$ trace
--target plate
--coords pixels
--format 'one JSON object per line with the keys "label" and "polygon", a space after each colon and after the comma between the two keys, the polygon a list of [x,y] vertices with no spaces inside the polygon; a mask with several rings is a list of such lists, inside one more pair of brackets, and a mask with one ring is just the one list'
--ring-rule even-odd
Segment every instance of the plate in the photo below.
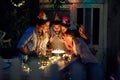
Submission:
{"label": "plate", "polygon": [[65,53],[65,51],[63,50],[58,50],[60,49],[56,50],[53,50],[52,53],[59,54]]}

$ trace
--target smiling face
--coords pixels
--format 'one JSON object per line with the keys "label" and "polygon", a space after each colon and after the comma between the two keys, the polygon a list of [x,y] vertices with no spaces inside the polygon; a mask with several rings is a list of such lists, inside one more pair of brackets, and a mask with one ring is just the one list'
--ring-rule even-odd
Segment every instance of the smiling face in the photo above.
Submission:
{"label": "smiling face", "polygon": [[64,26],[61,26],[61,32],[64,33],[68,30],[68,28]]}
{"label": "smiling face", "polygon": [[84,33],[84,26],[82,24],[79,28],[79,33],[81,33],[79,34]]}
{"label": "smiling face", "polygon": [[54,32],[57,34],[60,32],[61,28],[59,24],[54,24],[53,27]]}
{"label": "smiling face", "polygon": [[40,24],[36,24],[36,30],[40,33],[44,32],[48,32],[49,31],[50,21],[48,21],[44,23],[39,25]]}
{"label": "smiling face", "polygon": [[49,31],[50,21],[47,21],[44,26],[43,29],[44,32],[48,32]]}
{"label": "smiling face", "polygon": [[39,33],[41,33],[43,29],[43,25],[40,25],[36,24],[36,31]]}
{"label": "smiling face", "polygon": [[43,29],[44,32],[48,32],[49,31],[49,27],[48,26],[44,26]]}

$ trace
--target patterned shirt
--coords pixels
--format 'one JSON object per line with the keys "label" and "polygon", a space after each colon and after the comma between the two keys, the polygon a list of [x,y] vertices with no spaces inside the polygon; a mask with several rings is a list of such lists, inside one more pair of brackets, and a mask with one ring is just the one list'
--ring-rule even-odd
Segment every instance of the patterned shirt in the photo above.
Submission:
{"label": "patterned shirt", "polygon": [[22,47],[26,49],[27,49],[28,53],[29,52],[36,50],[37,43],[39,39],[38,38],[38,33],[34,27],[31,27],[27,29],[22,36],[17,46],[17,48],[21,48]]}

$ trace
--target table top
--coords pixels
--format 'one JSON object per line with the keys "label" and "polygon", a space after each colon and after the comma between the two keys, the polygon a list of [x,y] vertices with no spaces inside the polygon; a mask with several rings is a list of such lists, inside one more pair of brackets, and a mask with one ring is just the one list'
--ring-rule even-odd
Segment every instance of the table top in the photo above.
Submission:
{"label": "table top", "polygon": [[[61,71],[65,70],[67,68],[73,63],[74,63],[75,59],[76,60],[78,59],[75,57],[70,61],[66,63],[64,63],[64,60],[60,59],[56,62],[51,64],[51,65],[47,67],[49,68],[45,71],[41,69],[39,69],[40,65],[41,64],[38,64],[39,59],[35,58],[31,59],[29,63],[28,64],[31,69],[32,70],[28,73],[26,73],[26,72],[22,70],[21,66],[21,62],[19,58],[15,57],[17,58],[10,59],[11,64],[12,64],[10,68],[8,70],[7,68],[8,72],[10,69],[9,75],[10,74],[11,75],[11,79],[14,80],[19,80],[23,77],[24,78],[28,78],[29,76],[30,80],[35,80],[33,79],[37,80],[42,79],[40,80],[50,79],[51,75],[53,77],[55,77],[55,75],[59,75]],[[0,63],[2,65],[5,63]],[[2,61],[1,59],[0,61]],[[6,69],[5,71],[6,73]],[[6,74],[5,72],[4,74]]]}

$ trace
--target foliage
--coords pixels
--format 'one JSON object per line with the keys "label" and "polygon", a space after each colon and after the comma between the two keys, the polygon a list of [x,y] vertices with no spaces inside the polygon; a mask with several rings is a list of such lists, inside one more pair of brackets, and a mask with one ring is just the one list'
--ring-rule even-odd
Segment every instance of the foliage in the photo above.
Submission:
{"label": "foliage", "polygon": [[10,27],[9,31],[9,35],[12,39],[12,47],[16,47],[16,45],[19,39],[25,30],[30,24],[29,11],[29,9],[25,9],[21,10],[16,8],[13,10],[9,11],[6,15],[6,21],[10,24],[6,25]]}
{"label": "foliage", "polygon": [[59,8],[63,7],[63,5],[65,2],[65,0],[53,0],[54,4],[53,8],[56,9],[61,9]]}

